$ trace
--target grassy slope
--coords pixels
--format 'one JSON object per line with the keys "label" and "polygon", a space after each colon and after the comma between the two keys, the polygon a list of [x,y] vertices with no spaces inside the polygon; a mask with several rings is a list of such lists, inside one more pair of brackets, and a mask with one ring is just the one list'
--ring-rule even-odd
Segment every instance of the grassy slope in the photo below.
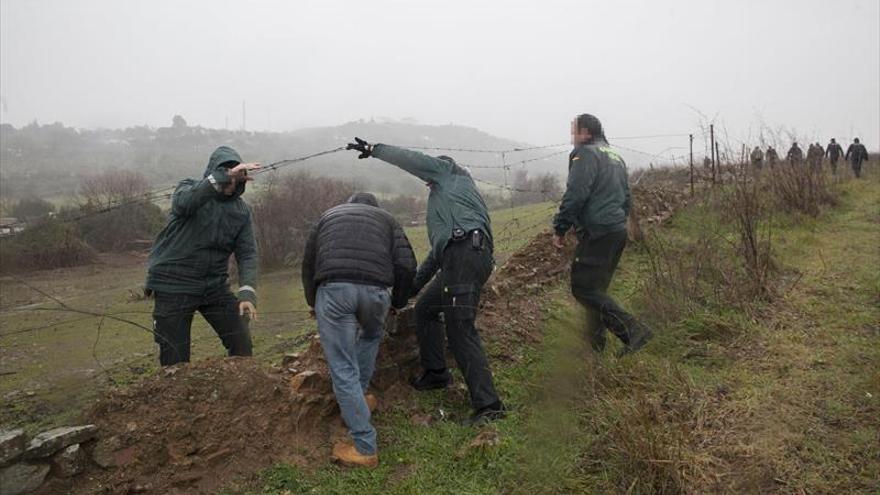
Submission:
{"label": "grassy slope", "polygon": [[[33,430],[72,421],[80,412],[80,406],[88,402],[99,387],[107,383],[101,367],[118,383],[127,383],[157,368],[153,338],[149,332],[124,323],[105,320],[98,331],[100,319],[71,313],[36,311],[35,307],[49,308],[56,305],[12,278],[4,278],[0,284],[0,296],[3,308],[25,308],[25,311],[7,311],[0,313],[0,334],[13,334],[0,337],[0,372],[15,372],[0,376],[0,425],[23,425]],[[112,258],[104,264],[35,274],[26,278],[28,283],[60,299],[72,307],[106,313],[115,313],[150,328],[152,303],[148,301],[131,301],[128,294],[137,292],[143,283],[143,260]],[[280,354],[290,351],[293,339],[314,328],[308,317],[297,271],[278,271],[262,276],[260,291],[261,321],[252,325],[256,356],[268,362],[277,360]],[[546,227],[554,206],[550,204],[538,204],[493,212],[497,255],[500,260],[517,249],[536,232]],[[203,319],[196,317],[193,326],[193,359],[224,354],[221,343]],[[406,229],[420,260],[428,251],[425,227]],[[60,324],[36,331],[26,331],[52,323]]]}
{"label": "grassy slope", "polygon": [[[490,448],[467,448],[476,432],[449,420],[426,427],[414,425],[407,414],[392,411],[377,418],[383,463],[376,471],[348,471],[329,466],[307,474],[285,465],[267,471],[255,493],[710,493],[877,493],[880,461],[877,432],[880,425],[880,315],[878,307],[880,252],[880,183],[873,179],[843,184],[840,205],[814,220],[777,219],[775,250],[785,270],[802,274],[797,283],[789,283],[781,297],[749,314],[731,310],[725,315],[698,312],[656,329],[658,337],[644,352],[622,361],[608,355],[595,359],[584,349],[579,337],[580,313],[561,289],[547,295],[544,323],[546,339],[538,348],[525,350],[521,362],[514,364],[493,363],[500,391],[515,412],[497,424],[501,444]],[[612,290],[627,306],[637,306],[647,263],[645,252],[635,248],[627,251]],[[438,416],[440,408],[454,420],[468,413],[463,391],[429,393],[418,397],[421,412]],[[695,236],[708,213],[693,208],[683,213],[660,236],[686,241]]]}

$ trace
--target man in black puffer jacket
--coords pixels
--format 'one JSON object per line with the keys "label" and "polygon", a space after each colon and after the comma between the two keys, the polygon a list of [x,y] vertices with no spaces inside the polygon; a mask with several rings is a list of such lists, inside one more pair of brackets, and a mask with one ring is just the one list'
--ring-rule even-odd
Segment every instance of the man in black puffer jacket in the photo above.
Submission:
{"label": "man in black puffer jacket", "polygon": [[312,230],[306,246],[302,267],[302,280],[307,302],[314,310],[321,342],[330,371],[334,392],[344,420],[354,441],[354,445],[339,443],[333,448],[333,457],[346,465],[374,467],[378,464],[376,432],[370,421],[371,407],[376,402],[367,393],[384,327],[385,319],[391,307],[399,309],[405,306],[411,292],[416,268],[416,260],[406,235],[396,220],[379,206],[373,194],[357,193],[346,203],[327,210]]}

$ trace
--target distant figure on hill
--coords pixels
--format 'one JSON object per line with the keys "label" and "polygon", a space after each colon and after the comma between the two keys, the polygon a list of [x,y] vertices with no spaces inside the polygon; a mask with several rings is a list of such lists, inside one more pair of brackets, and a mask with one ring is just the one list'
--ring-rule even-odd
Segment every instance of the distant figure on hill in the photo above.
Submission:
{"label": "distant figure on hill", "polygon": [[836,175],[837,167],[837,163],[839,159],[844,153],[842,147],[836,142],[835,138],[831,138],[830,142],[825,150],[824,156],[828,157],[830,165],[832,170],[832,174]]}
{"label": "distant figure on hill", "polygon": [[574,148],[569,157],[567,187],[553,222],[555,234],[552,243],[558,249],[563,249],[568,231],[575,230],[578,241],[571,269],[571,291],[576,300],[587,309],[589,316],[586,335],[595,352],[604,351],[606,340],[606,329],[611,331],[624,345],[621,355],[639,351],[652,337],[651,330],[622,308],[607,292],[627,241],[626,225],[631,205],[631,199],[626,166],[622,158],[608,145],[600,120],[591,114],[580,114],[571,123],[571,135]]}
{"label": "distant figure on hill", "polygon": [[817,171],[821,169],[821,162],[824,155],[824,150],[819,143],[811,143],[808,149],[807,160],[809,165],[813,171]]}
{"label": "distant figure on hill", "polygon": [[794,142],[788,152],[786,156],[789,163],[793,165],[798,165],[803,161],[804,157],[803,150],[799,147],[797,142]]}
{"label": "distant figure on hill", "polygon": [[766,153],[766,157],[768,164],[772,168],[778,162],[779,158],[778,153],[773,146],[769,146]]}
{"label": "distant figure on hill", "polygon": [[762,168],[764,159],[764,154],[760,147],[755,146],[751,153],[751,160],[752,166],[755,170],[759,170]]}
{"label": "distant figure on hill", "polygon": [[856,178],[860,178],[861,174],[862,164],[867,161],[868,161],[869,157],[868,153],[864,145],[860,143],[859,137],[855,137],[853,143],[848,148],[846,152],[845,159],[849,160],[851,166]]}
{"label": "distant figure on hill", "polygon": [[[190,331],[194,312],[199,311],[218,335],[230,356],[252,356],[252,343],[248,327],[242,317],[247,314],[256,320],[256,285],[258,273],[258,257],[250,209],[241,198],[247,182],[253,179],[247,172],[261,169],[257,163],[243,163],[238,153],[230,147],[222,146],[213,151],[202,180],[184,179],[173,192],[171,210],[167,225],[158,235],[149,257],[145,291],[156,299],[153,314],[155,339],[160,349],[160,364],[164,366],[190,361]],[[238,298],[231,293],[228,281],[229,258],[234,254],[237,263],[239,283]]]}

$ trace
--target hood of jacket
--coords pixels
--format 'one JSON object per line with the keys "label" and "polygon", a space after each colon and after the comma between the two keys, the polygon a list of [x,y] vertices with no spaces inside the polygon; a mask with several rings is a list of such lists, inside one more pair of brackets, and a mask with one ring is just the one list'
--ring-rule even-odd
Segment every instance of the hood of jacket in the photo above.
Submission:
{"label": "hood of jacket", "polygon": [[[205,171],[203,177],[210,175],[222,168],[229,169],[243,162],[237,151],[227,146],[220,146],[212,153]],[[246,181],[241,181],[237,183],[235,191],[232,195],[226,198],[233,199],[242,195],[245,191]]]}

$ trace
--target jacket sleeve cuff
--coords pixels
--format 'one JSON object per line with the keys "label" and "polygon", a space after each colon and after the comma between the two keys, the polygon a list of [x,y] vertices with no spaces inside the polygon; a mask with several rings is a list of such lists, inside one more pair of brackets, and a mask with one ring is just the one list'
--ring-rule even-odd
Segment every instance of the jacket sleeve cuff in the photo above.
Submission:
{"label": "jacket sleeve cuff", "polygon": [[251,286],[245,285],[240,287],[238,293],[238,297],[239,301],[245,301],[250,302],[255,305],[257,304],[257,295],[255,289]]}
{"label": "jacket sleeve cuff", "polygon": [[207,176],[207,179],[218,192],[226,185],[232,182],[228,173],[225,169],[221,167],[215,170]]}

